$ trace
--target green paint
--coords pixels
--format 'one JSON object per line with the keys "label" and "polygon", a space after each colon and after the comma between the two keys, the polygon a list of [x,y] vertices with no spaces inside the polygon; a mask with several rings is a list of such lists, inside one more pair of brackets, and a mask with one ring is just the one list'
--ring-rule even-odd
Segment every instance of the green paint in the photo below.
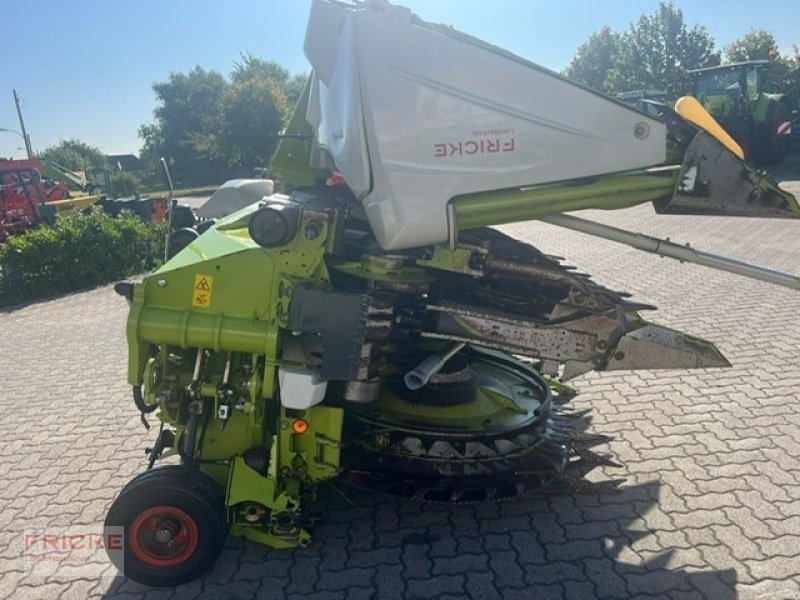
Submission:
{"label": "green paint", "polygon": [[482,274],[482,271],[473,264],[477,257],[486,254],[486,250],[477,246],[472,246],[465,244],[458,244],[455,248],[451,249],[447,246],[441,244],[434,247],[424,258],[420,258],[415,261],[417,265],[433,269],[476,275]]}
{"label": "green paint", "polygon": [[[294,289],[300,284],[326,286],[330,285],[324,257],[332,241],[332,221],[339,217],[336,210],[300,205],[296,236],[283,247],[263,249],[252,241],[247,232],[248,221],[258,205],[243,209],[220,222],[156,272],[135,286],[127,327],[130,356],[129,383],[142,386],[145,404],[159,406],[158,418],[175,430],[177,451],[190,420],[189,402],[199,402],[202,407],[196,446],[202,434],[202,447],[194,449],[203,469],[227,488],[232,532],[279,548],[309,543],[310,534],[296,523],[305,488],[339,473],[343,412],[340,408],[320,406],[303,411],[288,411],[280,406],[277,382],[280,350],[284,336]],[[268,475],[260,474],[245,464],[242,455],[251,448],[265,448],[272,458]],[[247,502],[264,507],[264,519],[249,523],[239,512]],[[308,431],[297,433],[291,425],[301,417],[308,425]]]}
{"label": "green paint", "polygon": [[751,111],[758,127],[766,125],[767,116],[771,106],[777,101],[774,98],[766,94],[761,94],[754,100],[751,106]]}
{"label": "green paint", "polygon": [[394,267],[388,266],[376,256],[364,255],[361,261],[339,263],[331,267],[337,271],[352,276],[372,281],[423,284],[433,282],[433,278],[422,269],[411,266],[401,265]]}
{"label": "green paint", "polygon": [[282,189],[295,189],[313,186],[320,181],[324,181],[331,173],[327,170],[315,169],[310,166],[312,153],[314,146],[314,130],[305,118],[308,102],[312,77],[310,75],[284,133],[287,137],[282,139],[270,161],[269,174]]}
{"label": "green paint", "polygon": [[461,230],[535,219],[543,216],[584,209],[621,209],[672,196],[677,181],[679,166],[600,177],[564,183],[477,193],[456,197],[454,201],[457,227]]}

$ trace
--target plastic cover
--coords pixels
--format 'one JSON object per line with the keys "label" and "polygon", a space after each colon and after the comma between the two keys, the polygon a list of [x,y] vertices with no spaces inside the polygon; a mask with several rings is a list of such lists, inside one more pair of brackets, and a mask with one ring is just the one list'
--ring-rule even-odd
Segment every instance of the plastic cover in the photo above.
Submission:
{"label": "plastic cover", "polygon": [[662,122],[610,98],[569,81],[541,67],[450,29],[423,23],[407,9],[376,0],[356,6],[325,0],[314,0],[305,41],[305,52],[315,71],[306,118],[315,127],[317,150],[313,165],[337,168],[364,206],[379,244],[388,250],[439,243],[448,240],[447,204],[454,196],[475,192],[560,181],[651,166],[665,162],[667,132]]}
{"label": "plastic cover", "polygon": [[221,218],[259,201],[266,196],[273,194],[274,190],[274,181],[265,179],[237,179],[227,181],[215,191],[209,199],[196,212],[200,217],[212,219]]}

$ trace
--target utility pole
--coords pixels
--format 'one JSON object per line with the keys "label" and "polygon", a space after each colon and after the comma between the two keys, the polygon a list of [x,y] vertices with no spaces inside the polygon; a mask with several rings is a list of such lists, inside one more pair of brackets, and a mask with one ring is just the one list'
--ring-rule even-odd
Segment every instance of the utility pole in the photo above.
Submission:
{"label": "utility pole", "polygon": [[13,94],[19,119],[22,135],[24,140],[27,153],[28,159],[33,159],[33,154],[30,139],[26,131],[26,130],[21,110],[18,96],[16,90],[13,90]]}

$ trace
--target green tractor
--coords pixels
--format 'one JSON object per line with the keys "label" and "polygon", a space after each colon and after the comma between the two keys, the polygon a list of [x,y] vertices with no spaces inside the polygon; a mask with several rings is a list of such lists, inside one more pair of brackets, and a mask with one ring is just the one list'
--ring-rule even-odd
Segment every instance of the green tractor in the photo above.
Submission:
{"label": "green tractor", "polygon": [[746,157],[764,164],[780,163],[788,152],[792,121],[790,100],[787,94],[765,92],[771,60],[752,60],[743,62],[688,71],[693,76],[693,94],[713,117],[717,120],[740,145]]}

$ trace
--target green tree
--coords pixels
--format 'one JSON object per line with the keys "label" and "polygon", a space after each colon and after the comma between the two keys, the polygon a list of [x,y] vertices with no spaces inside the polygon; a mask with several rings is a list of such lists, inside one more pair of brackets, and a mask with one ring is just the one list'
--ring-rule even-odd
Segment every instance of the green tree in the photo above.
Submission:
{"label": "green tree", "polygon": [[171,73],[168,80],[152,85],[158,99],[153,122],[141,126],[138,133],[144,142],[140,156],[153,167],[157,167],[159,157],[166,157],[178,178],[188,183],[226,175],[218,170],[227,166],[255,167],[267,165],[292,107],[301,93],[306,79],[305,75],[292,73],[277,63],[246,53],[235,63],[228,79],[214,71],[207,71],[198,66],[187,73]]}
{"label": "green tree", "polygon": [[719,64],[720,56],[715,50],[715,41],[704,27],[696,25],[690,28],[686,25],[682,11],[669,2],[661,2],[657,10],[652,15],[643,15],[624,32],[618,33],[605,26],[596,32],[580,47],[564,74],[576,80],[611,94],[639,89],[662,89],[675,98],[689,91],[690,83],[686,70]]}
{"label": "green tree", "polygon": [[587,86],[606,92],[613,92],[609,85],[608,75],[614,67],[615,61],[620,50],[621,35],[606,25],[591,35],[588,40],[580,46],[564,73],[568,77]]}
{"label": "green tree", "polygon": [[250,80],[259,78],[272,80],[282,88],[286,101],[290,107],[294,107],[304,87],[308,75],[301,73],[292,75],[290,71],[276,62],[259,58],[248,52],[241,54],[239,61],[234,62],[234,68],[230,75],[231,83],[240,84]]}
{"label": "green tree", "polygon": [[785,57],[781,57],[781,61],[786,65],[786,72],[784,82],[786,92],[790,94],[792,107],[800,108],[800,49],[797,45],[793,45],[792,54]]}
{"label": "green tree", "polygon": [[229,165],[254,167],[267,165],[279,139],[278,134],[283,128],[290,111],[285,94],[281,86],[273,80],[262,77],[255,77],[231,85],[223,96],[219,131],[211,139],[213,147],[208,150],[225,159]]}
{"label": "green tree", "polygon": [[644,15],[623,34],[618,55],[611,73],[609,87],[617,91],[658,88],[667,92],[668,96],[675,97],[685,94],[690,90],[691,84],[687,70],[720,64],[720,55],[715,49],[715,41],[704,26],[695,25],[688,29],[682,11],[671,3],[661,2],[656,12],[650,15]]}
{"label": "green tree", "polygon": [[228,86],[224,77],[216,71],[207,71],[198,66],[187,73],[171,73],[167,82],[153,84],[158,104],[154,112],[155,122],[139,127],[139,135],[144,141],[141,158],[153,165],[161,156],[168,158],[171,164],[180,169],[198,169],[215,165],[215,161],[204,150],[207,139],[217,131],[221,114],[222,98]]}
{"label": "green tree", "polygon": [[774,36],[771,31],[760,29],[753,29],[749,32],[726,46],[723,51],[726,64],[729,63],[741,62],[751,60],[767,60],[777,56],[777,43]]}
{"label": "green tree", "polygon": [[38,154],[38,158],[45,160],[54,162],[61,166],[74,171],[81,171],[91,167],[98,167],[105,166],[107,161],[106,157],[101,150],[76,139],[69,139],[47,148]]}
{"label": "green tree", "polygon": [[111,185],[115,194],[119,197],[126,196],[134,196],[142,187],[142,182],[136,176],[129,172],[117,170],[113,170],[110,175],[111,181]]}
{"label": "green tree", "polygon": [[754,29],[726,46],[724,50],[724,56],[727,62],[740,62],[750,60],[771,60],[765,87],[765,91],[772,92],[788,93],[792,98],[795,106],[800,95],[800,84],[797,70],[800,66],[800,55],[796,46],[793,50],[793,53],[787,56],[781,56],[777,49],[777,43],[771,31]]}

